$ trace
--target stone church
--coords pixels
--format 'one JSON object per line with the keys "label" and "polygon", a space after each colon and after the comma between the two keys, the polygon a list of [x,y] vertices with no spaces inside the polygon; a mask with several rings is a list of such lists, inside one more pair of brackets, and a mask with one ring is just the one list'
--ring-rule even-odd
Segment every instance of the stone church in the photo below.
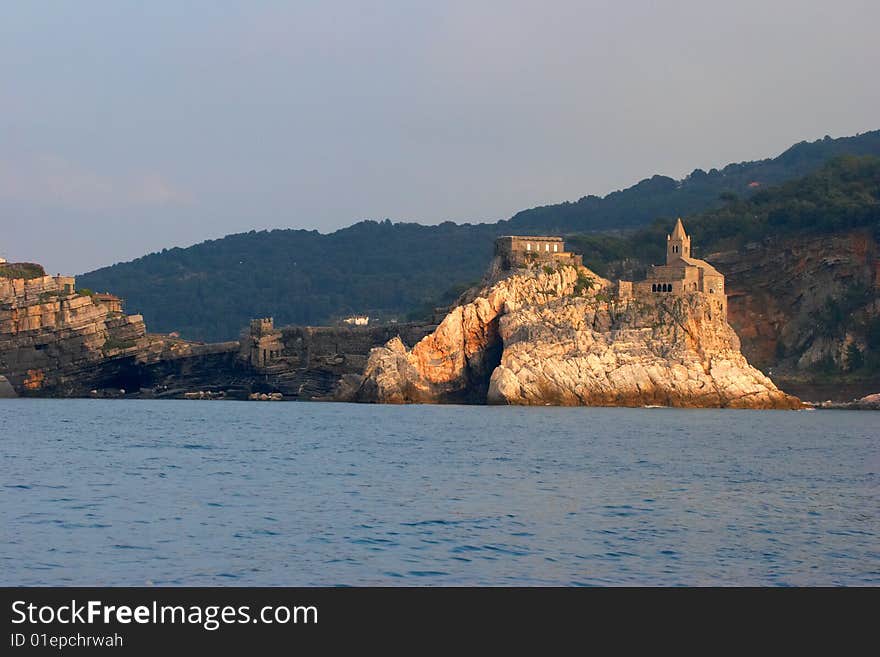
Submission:
{"label": "stone church", "polygon": [[691,256],[691,239],[687,234],[679,217],[671,234],[667,235],[666,264],[651,266],[645,280],[632,283],[621,281],[619,285],[620,296],[627,297],[633,292],[638,295],[663,295],[668,294],[680,296],[691,293],[700,293],[710,297],[716,302],[714,306],[726,316],[727,308],[724,284],[724,276],[709,263]]}

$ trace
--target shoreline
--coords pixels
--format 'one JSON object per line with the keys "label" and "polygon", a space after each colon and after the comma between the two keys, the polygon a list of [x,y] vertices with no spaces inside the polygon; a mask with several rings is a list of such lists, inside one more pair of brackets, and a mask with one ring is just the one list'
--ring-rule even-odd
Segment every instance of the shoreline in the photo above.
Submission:
{"label": "shoreline", "polygon": [[388,403],[359,402],[331,399],[303,399],[287,398],[262,400],[233,397],[215,397],[193,398],[142,396],[135,393],[130,395],[102,396],[44,396],[28,395],[13,397],[1,397],[0,401],[53,400],[125,401],[196,402],[258,402],[342,404],[356,406],[385,406],[396,407],[429,406],[481,407],[492,408],[582,408],[663,410],[723,410],[746,411],[837,411],[845,410],[864,411],[880,411],[880,403],[855,400],[848,402],[821,402],[803,401],[803,407],[795,409],[730,407],[726,406],[669,406],[653,404],[636,406],[626,405],[587,405],[531,404],[445,403],[413,402],[402,404]]}

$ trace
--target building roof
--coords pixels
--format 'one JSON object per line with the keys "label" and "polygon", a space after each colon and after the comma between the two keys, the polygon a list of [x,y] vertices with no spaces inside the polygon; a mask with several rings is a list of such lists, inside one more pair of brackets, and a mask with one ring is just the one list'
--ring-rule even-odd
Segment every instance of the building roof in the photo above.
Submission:
{"label": "building roof", "polygon": [[675,226],[671,235],[671,239],[677,239],[688,238],[684,228],[680,216],[676,222]]}
{"label": "building roof", "polygon": [[[720,272],[707,262],[703,260],[684,256],[678,256],[677,260],[681,261],[686,265],[699,267],[704,270],[706,274],[712,275],[723,276]],[[675,267],[676,260],[669,264]]]}

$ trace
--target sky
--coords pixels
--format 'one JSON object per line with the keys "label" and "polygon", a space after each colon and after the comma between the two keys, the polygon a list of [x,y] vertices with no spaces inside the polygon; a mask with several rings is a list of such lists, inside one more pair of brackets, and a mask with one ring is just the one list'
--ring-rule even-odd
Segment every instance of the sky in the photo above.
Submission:
{"label": "sky", "polygon": [[79,273],[155,251],[255,229],[300,228],[329,232],[366,218],[427,223],[497,221],[526,208],[621,189],[655,173],[681,178],[692,170],[777,155],[797,141],[850,135],[880,128],[880,40],[880,3],[875,0],[674,0],[650,2],[641,0],[430,0],[334,1],[116,0],[20,1],[0,4],[0,257],[43,263],[50,272]]}

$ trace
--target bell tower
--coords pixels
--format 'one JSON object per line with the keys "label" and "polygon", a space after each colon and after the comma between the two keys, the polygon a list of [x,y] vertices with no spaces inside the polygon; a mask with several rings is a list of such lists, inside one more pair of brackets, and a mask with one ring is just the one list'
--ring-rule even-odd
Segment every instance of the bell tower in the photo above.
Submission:
{"label": "bell tower", "polygon": [[678,218],[673,231],[667,238],[667,266],[680,257],[690,257],[691,253],[691,239],[686,233],[680,218]]}

